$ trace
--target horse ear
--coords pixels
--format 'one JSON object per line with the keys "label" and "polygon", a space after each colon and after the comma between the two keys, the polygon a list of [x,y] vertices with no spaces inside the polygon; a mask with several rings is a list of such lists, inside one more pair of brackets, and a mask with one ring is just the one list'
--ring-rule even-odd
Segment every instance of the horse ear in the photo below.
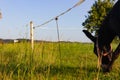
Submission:
{"label": "horse ear", "polygon": [[92,34],[91,36],[91,33],[86,30],[83,30],[83,31],[88,38],[95,43],[96,41],[96,36],[95,38]]}

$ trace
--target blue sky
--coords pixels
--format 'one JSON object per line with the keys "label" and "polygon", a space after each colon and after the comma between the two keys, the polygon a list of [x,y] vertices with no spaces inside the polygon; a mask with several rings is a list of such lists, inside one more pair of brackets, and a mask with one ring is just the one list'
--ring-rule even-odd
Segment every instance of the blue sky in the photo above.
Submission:
{"label": "blue sky", "polygon": [[[47,21],[65,11],[70,8],[78,2],[80,1],[78,0],[0,0],[0,10],[2,13],[2,19],[0,19],[0,38],[8,39],[9,38],[13,39],[22,38],[29,38],[29,22],[32,21],[33,21],[34,25],[35,26],[39,25]],[[82,21],[83,23],[85,19],[85,15],[89,15],[87,13],[90,9],[95,0],[85,0],[81,5],[75,8],[69,12],[62,16],[58,19],[59,28],[60,36],[60,40],[70,41],[74,41],[85,42],[90,40],[84,35],[82,31],[83,30]],[[34,38],[40,40],[47,40],[56,41],[57,39],[57,33],[55,21],[53,21],[43,26],[39,27],[34,30]]]}

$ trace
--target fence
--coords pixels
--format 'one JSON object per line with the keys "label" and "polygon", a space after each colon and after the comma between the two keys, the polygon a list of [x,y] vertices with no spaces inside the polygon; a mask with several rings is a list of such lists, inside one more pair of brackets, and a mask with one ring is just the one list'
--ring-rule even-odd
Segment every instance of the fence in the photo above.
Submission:
{"label": "fence", "polygon": [[43,27],[41,26],[45,25],[54,20],[56,21],[57,32],[58,36],[57,34],[58,38],[58,41],[60,41],[59,31],[59,27],[58,23],[59,17],[60,17],[70,11],[74,8],[78,6],[86,0],[81,0],[78,2],[70,8],[56,16],[49,20],[40,25],[34,26],[32,21],[30,21],[30,36],[31,44],[31,48],[34,49],[34,32],[33,34],[34,31],[33,30],[39,27]]}

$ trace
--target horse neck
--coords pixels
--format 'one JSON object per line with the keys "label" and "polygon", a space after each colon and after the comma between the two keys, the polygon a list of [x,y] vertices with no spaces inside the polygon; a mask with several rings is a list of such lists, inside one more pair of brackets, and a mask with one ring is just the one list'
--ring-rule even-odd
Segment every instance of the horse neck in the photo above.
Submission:
{"label": "horse neck", "polygon": [[101,27],[99,31],[98,32],[98,40],[99,44],[103,45],[107,45],[111,43],[115,36],[114,35],[110,29],[106,26],[105,27]]}

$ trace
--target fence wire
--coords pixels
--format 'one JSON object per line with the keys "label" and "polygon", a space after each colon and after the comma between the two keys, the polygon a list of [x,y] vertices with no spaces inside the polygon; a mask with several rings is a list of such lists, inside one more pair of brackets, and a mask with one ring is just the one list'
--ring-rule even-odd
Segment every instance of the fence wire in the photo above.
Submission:
{"label": "fence wire", "polygon": [[86,0],[81,0],[78,2],[72,7],[68,9],[62,13],[58,15],[47,21],[40,25],[36,26],[34,26],[34,29],[42,26],[49,23],[50,22],[63,15],[70,11],[74,8],[78,6]]}

